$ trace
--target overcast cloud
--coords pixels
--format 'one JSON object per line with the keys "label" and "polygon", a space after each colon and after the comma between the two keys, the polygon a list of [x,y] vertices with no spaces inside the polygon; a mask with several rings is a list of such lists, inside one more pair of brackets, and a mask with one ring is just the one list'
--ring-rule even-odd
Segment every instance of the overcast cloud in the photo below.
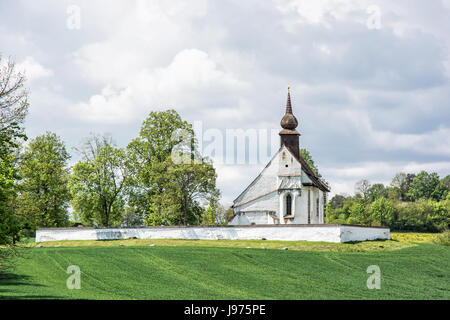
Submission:
{"label": "overcast cloud", "polygon": [[[367,178],[372,182],[388,183],[396,172],[434,171],[443,176],[450,174],[450,12],[450,0],[405,0],[393,1],[338,0],[208,1],[204,0],[178,1],[43,0],[37,1],[0,0],[0,52],[4,57],[12,56],[19,67],[27,71],[31,107],[26,124],[27,133],[31,138],[48,130],[62,136],[77,161],[77,156],[71,149],[91,133],[110,133],[120,146],[124,146],[138,134],[141,123],[150,111],[174,108],[188,122],[201,121],[204,129],[278,129],[285,105],[287,86],[290,83],[294,113],[299,120],[300,144],[310,151],[324,178],[331,183],[332,193],[353,193],[356,180]],[[228,165],[216,163],[223,204],[229,204],[254,178],[265,165]],[[80,28],[73,28],[73,17],[80,8]],[[278,147],[279,139],[271,142]]]}

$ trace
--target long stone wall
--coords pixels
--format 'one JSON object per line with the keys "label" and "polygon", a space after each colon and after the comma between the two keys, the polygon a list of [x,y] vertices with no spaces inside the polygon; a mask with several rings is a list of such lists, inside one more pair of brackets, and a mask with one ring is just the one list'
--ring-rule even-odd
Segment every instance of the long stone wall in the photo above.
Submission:
{"label": "long stone wall", "polygon": [[111,240],[135,238],[140,239],[188,239],[201,240],[199,239],[212,240],[224,239],[233,240],[258,240],[307,241],[342,242],[361,241],[383,239],[390,239],[390,228],[352,226],[342,225],[257,225],[255,226],[218,226],[204,227],[200,226],[180,227],[156,227],[134,228],[62,228],[40,229],[36,231],[36,242],[58,241],[65,240]]}

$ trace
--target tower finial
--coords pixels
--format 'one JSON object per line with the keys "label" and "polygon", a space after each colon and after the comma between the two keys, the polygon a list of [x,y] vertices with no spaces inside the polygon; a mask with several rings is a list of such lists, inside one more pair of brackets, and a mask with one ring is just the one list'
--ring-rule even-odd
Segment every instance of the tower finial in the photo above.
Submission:
{"label": "tower finial", "polygon": [[292,114],[292,110],[290,94],[290,87],[288,84],[288,92],[286,108],[286,114]]}

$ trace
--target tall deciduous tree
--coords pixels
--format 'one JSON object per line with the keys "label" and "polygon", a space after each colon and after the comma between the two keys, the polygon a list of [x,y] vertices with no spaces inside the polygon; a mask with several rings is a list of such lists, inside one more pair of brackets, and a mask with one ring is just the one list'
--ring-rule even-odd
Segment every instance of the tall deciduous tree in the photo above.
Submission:
{"label": "tall deciduous tree", "polygon": [[202,200],[206,201],[210,199],[218,198],[219,193],[216,187],[216,180],[217,176],[214,167],[206,160],[200,163],[189,163],[173,164],[169,166],[167,172],[170,182],[167,189],[172,195],[174,202],[178,204],[180,209],[179,218],[179,222],[184,225],[200,223],[201,216],[203,211],[200,205]]}
{"label": "tall deciduous tree", "polygon": [[450,193],[450,175],[447,175],[447,176],[441,179],[441,182]]}
{"label": "tall deciduous tree", "polygon": [[387,198],[388,194],[386,189],[384,185],[379,183],[373,185],[367,190],[367,194],[370,202],[372,202],[379,198],[384,197],[382,198]]}
{"label": "tall deciduous tree", "polygon": [[[127,148],[129,152],[129,167],[131,175],[129,194],[129,202],[141,215],[151,218],[146,222],[153,225],[168,223],[169,218],[177,209],[169,203],[164,195],[167,178],[166,171],[169,164],[166,161],[171,154],[173,149],[183,141],[183,136],[174,134],[181,131],[193,135],[192,126],[181,118],[175,110],[168,110],[161,112],[151,112],[148,117],[144,120],[138,137],[131,141]],[[166,209],[162,211],[163,206]],[[149,217],[150,213],[153,217]]]}
{"label": "tall deciduous tree", "polygon": [[64,142],[54,133],[49,132],[33,139],[26,148],[19,166],[19,172],[22,178],[20,186],[21,191],[17,201],[17,212],[22,216],[26,217],[33,227],[56,227],[65,226],[68,222],[68,209],[70,197],[67,185],[69,176],[68,160],[70,156],[66,149]]}
{"label": "tall deciduous tree", "polygon": [[[15,70],[15,63],[9,58],[6,62],[0,55],[0,245],[8,245],[13,244],[17,241],[21,226],[12,204],[16,196],[17,191],[16,182],[19,178],[16,166],[16,159],[17,151],[21,140],[26,140],[26,136],[23,131],[23,123],[28,110],[28,92],[24,87],[26,80],[24,74]],[[0,249],[0,268],[6,257],[7,251]]]}
{"label": "tall deciduous tree", "polygon": [[440,181],[437,173],[428,173],[425,171],[421,171],[414,179],[411,184],[408,193],[408,197],[415,201],[421,199],[429,199],[434,198],[434,200],[440,200],[440,195],[433,194]]}
{"label": "tall deciduous tree", "polygon": [[81,151],[83,159],[74,166],[72,175],[69,182],[69,187],[73,198],[71,202],[74,210],[74,216],[84,224],[89,225],[94,225],[107,227],[120,225],[124,211],[124,200],[127,181],[129,176],[127,166],[127,156],[124,150],[114,146],[110,138],[105,136],[101,137],[97,136],[92,136],[85,144]]}
{"label": "tall deciduous tree", "polygon": [[0,55],[0,144],[4,150],[5,147],[16,147],[17,138],[27,138],[23,132],[23,123],[28,111],[29,104],[28,101],[28,91],[24,87],[26,79],[24,73],[15,71],[15,63],[10,59],[4,61]]}
{"label": "tall deciduous tree", "polygon": [[394,204],[390,201],[385,198],[378,198],[371,203],[370,207],[371,213],[372,225],[390,226],[395,221],[396,217],[396,210]]}
{"label": "tall deciduous tree", "polygon": [[410,186],[416,175],[415,174],[397,173],[391,182],[391,187],[392,187],[398,190],[399,200],[403,201],[407,201],[408,199],[408,194]]}
{"label": "tall deciduous tree", "polygon": [[364,179],[363,179],[355,183],[355,191],[358,195],[359,193],[366,201],[368,198],[368,192],[371,186],[370,182],[368,180]]}
{"label": "tall deciduous tree", "polygon": [[216,174],[213,166],[209,161],[200,157],[191,124],[182,120],[176,111],[171,110],[160,112],[152,112],[143,123],[139,136],[130,143],[128,147],[130,154],[130,167],[133,177],[129,200],[131,206],[146,216],[146,221],[148,225],[187,224],[200,223],[203,211],[202,202],[207,202],[209,198],[217,196],[218,192],[215,186],[216,182]]}
{"label": "tall deciduous tree", "polygon": [[333,210],[338,208],[342,208],[344,203],[344,200],[347,198],[343,195],[337,194],[330,200],[330,206]]}

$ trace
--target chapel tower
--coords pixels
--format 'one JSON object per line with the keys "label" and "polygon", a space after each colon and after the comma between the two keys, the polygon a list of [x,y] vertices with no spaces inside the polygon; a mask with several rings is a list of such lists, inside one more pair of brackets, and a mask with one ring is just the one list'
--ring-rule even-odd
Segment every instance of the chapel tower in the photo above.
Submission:
{"label": "chapel tower", "polygon": [[300,134],[296,129],[298,125],[298,122],[295,116],[293,115],[292,110],[290,94],[290,87],[288,87],[288,92],[285,115],[283,117],[280,124],[283,129],[281,130],[279,134],[281,138],[280,140],[281,146],[286,146],[293,154],[297,159],[300,158],[299,142],[299,138]]}

